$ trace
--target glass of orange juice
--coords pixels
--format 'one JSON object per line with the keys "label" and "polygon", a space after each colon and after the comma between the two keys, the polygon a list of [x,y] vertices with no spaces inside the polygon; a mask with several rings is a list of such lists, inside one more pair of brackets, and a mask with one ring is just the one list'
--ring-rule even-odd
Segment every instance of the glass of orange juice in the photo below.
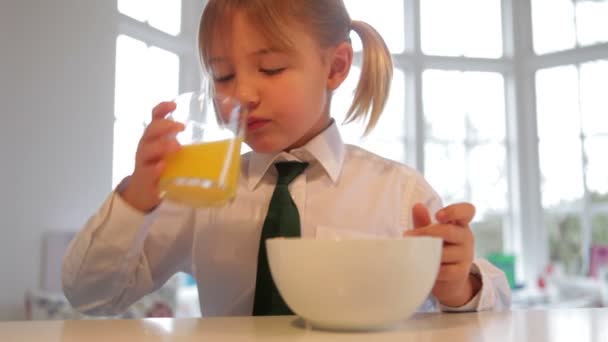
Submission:
{"label": "glass of orange juice", "polygon": [[163,198],[195,207],[205,207],[220,206],[231,200],[235,195],[240,174],[240,152],[245,133],[245,122],[246,110],[233,98],[219,95],[209,96],[209,92],[203,91],[180,94],[175,100],[176,108],[168,118],[185,124],[185,130],[179,133],[176,138],[183,147],[177,152],[169,155],[165,160],[166,166],[161,177],[159,187]]}

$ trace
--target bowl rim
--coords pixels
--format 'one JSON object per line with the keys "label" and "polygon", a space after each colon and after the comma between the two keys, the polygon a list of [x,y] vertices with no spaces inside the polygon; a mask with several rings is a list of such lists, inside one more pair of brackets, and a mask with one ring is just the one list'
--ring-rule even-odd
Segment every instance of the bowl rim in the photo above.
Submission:
{"label": "bowl rim", "polygon": [[329,238],[318,239],[313,237],[308,238],[306,237],[274,237],[266,239],[266,244],[270,243],[275,244],[280,242],[295,243],[367,243],[371,242],[378,243],[391,243],[406,242],[410,243],[412,242],[431,241],[435,243],[438,241],[444,242],[442,238],[430,236],[409,236],[407,237],[394,237],[396,238],[385,237],[353,238],[349,237]]}

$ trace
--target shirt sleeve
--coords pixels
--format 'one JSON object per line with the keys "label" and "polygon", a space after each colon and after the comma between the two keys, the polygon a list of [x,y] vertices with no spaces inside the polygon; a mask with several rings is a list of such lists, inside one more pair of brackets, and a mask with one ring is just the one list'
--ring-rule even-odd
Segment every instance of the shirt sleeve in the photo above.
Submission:
{"label": "shirt sleeve", "polygon": [[192,208],[182,207],[166,201],[151,213],[144,215],[127,204],[118,193],[113,192],[106,200],[96,214],[90,218],[83,228],[70,243],[63,261],[62,274],[63,290],[71,305],[79,311],[91,315],[115,315],[123,312],[132,304],[143,296],[159,288],[174,274],[181,271],[190,273],[193,222],[194,217]]}
{"label": "shirt sleeve", "polygon": [[476,259],[471,270],[480,276],[482,284],[481,288],[475,297],[466,304],[458,308],[445,306],[440,304],[440,310],[448,312],[459,312],[482,311],[492,310],[497,311],[509,309],[511,305],[511,291],[507,279],[503,272],[484,259]]}

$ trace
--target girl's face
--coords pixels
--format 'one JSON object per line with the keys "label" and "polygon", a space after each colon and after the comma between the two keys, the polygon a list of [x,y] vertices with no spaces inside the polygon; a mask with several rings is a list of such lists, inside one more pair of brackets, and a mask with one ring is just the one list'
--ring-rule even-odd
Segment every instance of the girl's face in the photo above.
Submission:
{"label": "girl's face", "polygon": [[235,96],[249,111],[247,126],[246,142],[255,152],[268,153],[292,149],[303,145],[328,126],[330,121],[328,112],[330,91],[334,88],[329,80],[331,75],[330,49],[323,50],[315,40],[298,26],[285,28],[285,33],[295,44],[293,51],[279,50],[268,41],[250,22],[242,12],[236,11],[229,31],[229,36],[215,36],[210,50],[209,63],[217,94]]}

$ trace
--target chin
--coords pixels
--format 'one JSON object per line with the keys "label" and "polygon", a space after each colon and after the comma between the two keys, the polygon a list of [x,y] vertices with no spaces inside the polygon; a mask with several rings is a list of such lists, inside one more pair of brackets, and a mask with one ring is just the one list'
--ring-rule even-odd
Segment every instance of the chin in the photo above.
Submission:
{"label": "chin", "polygon": [[268,139],[260,138],[248,138],[245,143],[254,151],[258,153],[265,153],[267,154],[279,152],[285,149],[282,145],[278,143]]}

